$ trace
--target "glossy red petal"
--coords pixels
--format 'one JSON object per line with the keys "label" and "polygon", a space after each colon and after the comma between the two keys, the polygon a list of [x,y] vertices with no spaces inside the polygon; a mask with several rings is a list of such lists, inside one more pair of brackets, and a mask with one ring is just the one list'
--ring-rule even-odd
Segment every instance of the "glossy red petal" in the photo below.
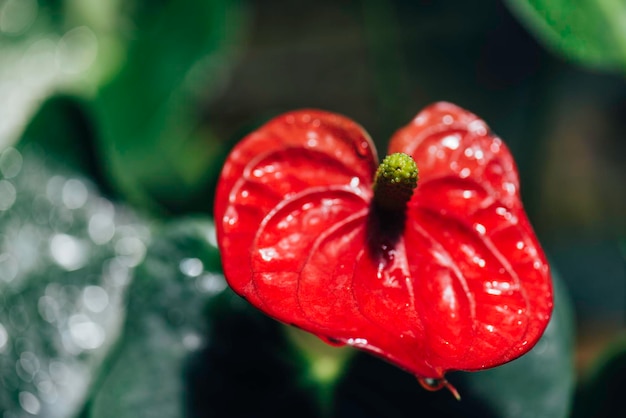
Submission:
{"label": "glossy red petal", "polygon": [[[418,114],[410,124],[396,132],[389,145],[389,153],[405,152],[414,158],[419,168],[419,191],[428,182],[436,180],[441,177],[461,179],[470,179],[481,184],[492,198],[499,200],[509,207],[520,205],[518,190],[519,184],[516,167],[513,158],[503,142],[491,133],[486,123],[475,115],[451,103],[441,102],[430,106]],[[464,209],[460,204],[459,209]]]}
{"label": "glossy red petal", "polygon": [[545,330],[552,308],[552,292],[548,264],[522,208],[516,166],[507,148],[478,117],[451,104],[439,102],[420,113],[409,125],[398,131],[390,143],[389,152],[406,152],[414,158],[419,168],[419,183],[404,216],[384,214],[371,206],[376,156],[367,134],[357,125],[343,117],[320,111],[297,111],[278,117],[244,139],[233,151],[225,164],[217,191],[215,217],[226,278],[233,289],[274,318],[293,324],[330,341],[349,344],[373,353],[421,377],[439,379],[449,370],[477,370],[508,362],[529,350]]}
{"label": "glossy red petal", "polygon": [[[283,216],[285,210],[276,210],[280,206],[285,207],[292,199],[300,199],[300,215],[308,211],[303,193],[317,188],[338,186],[368,201],[371,195],[371,183],[377,159],[371,140],[361,127],[344,117],[323,111],[305,110],[285,114],[272,120],[243,139],[230,154],[224,165],[216,193],[215,210],[216,228],[222,254],[224,272],[232,288],[257,306],[272,310],[274,299],[268,308],[255,287],[254,280],[260,278],[265,268],[274,268],[269,265],[263,268],[259,262],[257,245],[266,245],[259,241],[259,228],[263,225],[273,227],[270,218]],[[322,222],[316,228],[310,227],[307,234],[319,235],[329,224]],[[307,247],[302,242],[297,250],[306,253]],[[280,294],[296,292],[294,287]],[[314,203],[312,211],[320,211]],[[274,228],[278,235],[280,228]],[[280,320],[289,320],[281,316]]]}
{"label": "glossy red petal", "polygon": [[[303,308],[299,300],[298,291],[307,280],[306,268],[311,262],[307,259],[315,253],[317,243],[325,238],[328,232],[355,213],[366,215],[368,202],[349,188],[335,188],[328,187],[310,189],[281,203],[265,217],[255,238],[252,255],[252,278],[256,293],[264,304],[266,313],[282,321],[294,324],[312,331],[314,327],[309,321],[325,316],[321,313]],[[324,263],[332,264],[339,254],[335,253]],[[316,279],[316,285],[320,286],[324,279],[320,274]],[[340,279],[334,273],[330,278],[336,283]],[[331,300],[326,299],[326,306],[331,305]],[[340,297],[345,298],[341,293]]]}
{"label": "glossy red petal", "polygon": [[428,108],[418,115],[413,122],[395,135],[390,145],[390,152],[406,152],[413,156],[420,170],[420,182],[408,207],[404,248],[414,284],[415,305],[428,343],[422,357],[437,370],[477,370],[510,361],[529,350],[539,338],[547,325],[552,307],[552,290],[548,264],[523,210],[519,195],[519,185],[512,157],[504,144],[490,133],[485,123],[472,114],[448,103],[439,103]]}

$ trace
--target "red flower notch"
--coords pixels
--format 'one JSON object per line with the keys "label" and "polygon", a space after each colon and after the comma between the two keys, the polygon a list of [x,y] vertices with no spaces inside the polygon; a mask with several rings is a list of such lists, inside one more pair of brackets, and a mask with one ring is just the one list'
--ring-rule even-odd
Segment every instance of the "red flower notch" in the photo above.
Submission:
{"label": "red flower notch", "polygon": [[391,210],[375,203],[373,184],[378,165],[374,145],[364,129],[345,117],[317,110],[295,111],[275,118],[242,140],[229,156],[223,168],[216,196],[215,216],[225,275],[232,288],[256,307],[280,321],[300,327],[330,342],[351,345],[375,354],[416,375],[425,386],[434,389],[446,384],[443,374],[452,370],[481,370],[513,360],[531,349],[546,328],[553,305],[549,267],[520,203],[518,174],[512,156],[502,141],[491,133],[482,119],[450,103],[438,103],[430,106],[392,137],[388,153],[404,153],[413,158],[419,170],[419,182],[402,210]]}

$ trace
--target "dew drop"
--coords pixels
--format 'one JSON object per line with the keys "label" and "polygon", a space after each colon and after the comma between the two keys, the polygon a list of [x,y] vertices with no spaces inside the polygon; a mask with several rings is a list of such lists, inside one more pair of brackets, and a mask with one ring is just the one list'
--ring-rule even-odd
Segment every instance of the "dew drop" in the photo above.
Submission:
{"label": "dew drop", "polygon": [[142,241],[138,238],[133,236],[119,238],[115,245],[115,250],[122,262],[126,264],[129,267],[134,267],[140,264],[146,254],[146,248]]}
{"label": "dew drop", "polygon": [[35,395],[31,393],[26,391],[20,392],[18,397],[20,405],[24,411],[32,415],[39,415],[41,408],[41,404],[39,400]]}
{"label": "dew drop", "polygon": [[17,197],[17,193],[15,188],[12,183],[7,180],[0,180],[0,211],[4,211],[10,209],[13,205]]}
{"label": "dew drop", "polygon": [[192,351],[198,350],[202,345],[202,337],[196,333],[190,332],[186,334],[185,334],[182,340],[183,345],[187,350]]}
{"label": "dew drop", "polygon": [[415,118],[413,123],[419,126],[420,125],[422,125],[426,123],[427,119],[425,116],[421,115]]}
{"label": "dew drop", "polygon": [[509,182],[505,182],[504,184],[503,182],[503,187],[506,192],[510,194],[514,194],[516,191],[516,187],[513,183]]}
{"label": "dew drop", "polygon": [[88,192],[87,188],[84,183],[79,180],[75,179],[69,179],[64,183],[62,190],[62,200],[65,206],[70,209],[78,209],[84,206],[87,201],[88,197]]}
{"label": "dew drop", "polygon": [[369,142],[365,140],[361,140],[357,146],[356,149],[357,152],[360,156],[365,157],[369,155],[370,151],[370,147]]}
{"label": "dew drop", "polygon": [[88,226],[88,234],[93,242],[100,245],[107,243],[115,236],[115,225],[112,217],[107,214],[101,213],[97,213],[90,218]]}
{"label": "dew drop", "polygon": [[217,248],[218,247],[216,231],[215,225],[211,223],[206,230],[206,238],[208,242],[213,248]]}
{"label": "dew drop", "polygon": [[486,135],[487,131],[487,130],[486,126],[484,122],[480,120],[476,120],[468,124],[468,130],[473,133],[477,135],[482,136]]}
{"label": "dew drop", "polygon": [[56,234],[51,238],[49,246],[53,260],[61,267],[68,271],[74,271],[84,266],[88,259],[88,255],[87,246],[78,239],[69,235],[63,234]]}
{"label": "dew drop", "polygon": [[19,265],[17,260],[12,254],[8,253],[4,253],[0,255],[0,280],[7,282],[11,282],[14,278],[15,279],[19,271]]}
{"label": "dew drop", "polygon": [[3,151],[0,155],[0,171],[6,180],[7,179],[12,178],[18,175],[22,167],[23,161],[22,155],[16,149],[9,147]]}
{"label": "dew drop", "polygon": [[350,338],[347,340],[347,344],[350,345],[359,347],[360,346],[367,346],[368,342],[368,340],[364,338]]}
{"label": "dew drop", "polygon": [[272,261],[278,255],[275,249],[273,248],[264,248],[259,250],[261,257],[264,261]]}
{"label": "dew drop", "polygon": [[53,297],[46,295],[39,298],[38,305],[38,310],[41,317],[46,321],[50,323],[56,322],[59,316],[60,308],[58,303]]}
{"label": "dew drop", "polygon": [[459,147],[460,143],[460,137],[457,135],[449,135],[445,137],[444,137],[441,142],[443,146],[452,150],[456,150]]}
{"label": "dew drop", "polygon": [[35,375],[39,371],[40,365],[39,360],[35,354],[29,351],[25,351],[21,353],[19,363],[23,371],[31,375]]}
{"label": "dew drop", "polygon": [[204,270],[204,266],[201,260],[197,258],[184,258],[179,264],[179,268],[182,273],[190,277],[196,277],[200,275]]}
{"label": "dew drop", "polygon": [[83,291],[83,303],[86,308],[91,311],[95,313],[103,312],[109,304],[109,295],[103,288],[99,286],[92,285],[86,287]]}
{"label": "dew drop", "polygon": [[207,273],[200,276],[196,281],[196,289],[201,292],[211,295],[217,294],[225,290],[227,286],[223,276],[216,274]]}
{"label": "dew drop", "polygon": [[78,314],[69,318],[69,329],[72,340],[78,347],[88,350],[95,349],[101,346],[105,340],[105,330],[98,324],[89,319],[86,315]]}
{"label": "dew drop", "polygon": [[5,327],[4,327],[2,323],[0,323],[0,353],[4,352],[8,345],[9,340],[9,336],[7,331]]}

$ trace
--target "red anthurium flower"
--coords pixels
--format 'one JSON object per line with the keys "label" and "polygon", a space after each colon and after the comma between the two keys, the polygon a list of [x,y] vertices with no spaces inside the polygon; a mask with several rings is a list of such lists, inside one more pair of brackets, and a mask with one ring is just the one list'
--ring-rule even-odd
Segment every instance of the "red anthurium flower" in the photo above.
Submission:
{"label": "red anthurium flower", "polygon": [[548,322],[553,304],[549,267],[520,203],[518,174],[510,152],[477,116],[449,103],[437,103],[427,108],[391,139],[388,157],[378,170],[377,155],[370,138],[360,126],[345,117],[318,110],[295,111],[275,118],[242,140],[229,156],[223,168],[216,196],[215,216],[225,275],[232,288],[256,307],[280,321],[300,327],[328,341],[354,346],[375,354],[416,375],[425,387],[433,389],[448,385],[443,376],[449,370],[479,370],[499,365],[523,355],[538,341]]}

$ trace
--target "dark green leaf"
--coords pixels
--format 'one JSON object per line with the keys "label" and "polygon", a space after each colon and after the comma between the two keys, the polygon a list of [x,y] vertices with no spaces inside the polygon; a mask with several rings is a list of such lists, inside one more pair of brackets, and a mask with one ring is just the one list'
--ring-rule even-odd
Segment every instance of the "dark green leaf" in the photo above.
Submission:
{"label": "dark green leaf", "polygon": [[93,417],[184,417],[186,390],[185,370],[191,360],[206,345],[209,330],[206,316],[207,302],[226,288],[225,282],[219,271],[219,258],[215,245],[211,243],[212,224],[208,221],[187,220],[170,225],[148,250],[147,258],[139,270],[131,288],[128,306],[128,314],[123,341],[116,356],[112,360],[113,366],[93,400],[91,409]]}
{"label": "dark green leaf", "polygon": [[220,170],[225,148],[213,132],[202,123],[201,105],[219,92],[224,85],[236,42],[243,26],[241,3],[233,0],[200,1],[183,0],[182,1],[138,2],[135,20],[134,41],[130,44],[125,64],[121,72],[100,91],[95,103],[102,143],[110,176],[116,186],[131,202],[156,208],[160,205],[173,210],[184,208],[190,199],[202,199],[207,210],[212,203],[208,197],[209,187]]}
{"label": "dark green leaf", "polygon": [[27,147],[21,151],[9,147],[0,154],[0,409],[9,417],[39,416],[64,418],[74,416],[81,408],[108,352],[119,336],[124,315],[123,300],[135,266],[143,259],[150,232],[145,223],[137,220],[130,211],[103,198],[88,180],[63,169],[34,147]]}
{"label": "dark green leaf", "polygon": [[97,153],[95,134],[92,121],[85,111],[86,102],[70,96],[54,96],[44,102],[27,126],[17,147],[21,149],[33,145],[45,149],[48,158],[52,158],[65,168],[79,173],[96,182],[100,191],[110,193],[102,173],[101,162]]}
{"label": "dark green leaf", "polygon": [[147,256],[131,288],[124,338],[110,372],[91,403],[90,416],[97,418],[153,417],[172,418],[191,416],[240,416],[241,411],[281,410],[286,406],[270,396],[275,389],[277,396],[290,391],[289,355],[282,341],[275,322],[255,311],[228,289],[219,269],[219,259],[212,235],[212,223],[202,220],[184,220],[168,226],[149,249]]}
{"label": "dark green leaf", "polygon": [[580,387],[573,412],[573,418],[585,418],[592,417],[597,418],[622,417],[626,416],[626,403],[623,398],[623,391],[626,386],[626,334],[622,333],[601,356],[590,375],[586,377]]}
{"label": "dark green leaf", "polygon": [[507,0],[509,7],[535,35],[549,47],[558,53],[589,66],[622,71],[626,70],[626,3],[620,0],[583,0],[579,1],[559,0]]}

